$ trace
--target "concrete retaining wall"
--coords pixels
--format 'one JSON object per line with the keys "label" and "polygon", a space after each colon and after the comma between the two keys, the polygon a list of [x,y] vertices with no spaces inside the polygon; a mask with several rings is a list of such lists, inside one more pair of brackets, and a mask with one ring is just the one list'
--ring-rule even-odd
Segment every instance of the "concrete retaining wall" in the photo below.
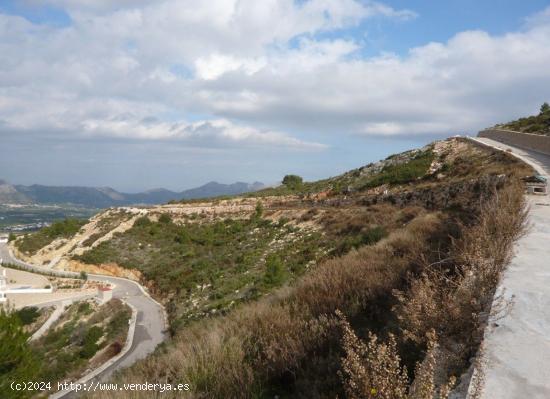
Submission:
{"label": "concrete retaining wall", "polygon": [[500,129],[486,129],[478,133],[478,137],[489,138],[503,143],[549,155],[550,155],[550,136],[541,135],[517,132],[515,131]]}

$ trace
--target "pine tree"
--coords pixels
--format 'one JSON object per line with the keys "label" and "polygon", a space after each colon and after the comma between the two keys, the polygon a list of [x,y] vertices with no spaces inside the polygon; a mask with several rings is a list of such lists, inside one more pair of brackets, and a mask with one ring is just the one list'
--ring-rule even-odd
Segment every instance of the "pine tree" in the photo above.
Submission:
{"label": "pine tree", "polygon": [[37,375],[38,369],[38,362],[28,343],[28,334],[24,332],[19,317],[14,313],[9,313],[0,308],[0,397],[8,399],[29,397],[31,392],[13,390],[11,387],[12,382],[19,383],[30,381]]}

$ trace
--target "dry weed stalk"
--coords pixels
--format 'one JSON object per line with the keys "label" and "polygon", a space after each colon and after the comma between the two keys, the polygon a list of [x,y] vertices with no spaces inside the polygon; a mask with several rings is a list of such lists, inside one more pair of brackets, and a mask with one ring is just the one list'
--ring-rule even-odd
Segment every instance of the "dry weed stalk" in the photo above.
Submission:
{"label": "dry weed stalk", "polygon": [[426,265],[423,273],[412,281],[408,292],[395,292],[399,304],[395,309],[405,338],[420,346],[429,345],[428,331],[435,330],[445,350],[454,358],[467,362],[471,355],[477,351],[483,338],[483,331],[489,320],[495,320],[509,312],[513,303],[501,293],[494,294],[503,273],[513,254],[513,244],[526,230],[527,211],[520,186],[512,184],[493,194],[491,198],[481,205],[481,212],[475,223],[470,226],[462,226],[463,233],[461,238],[453,242],[450,260],[436,264]]}
{"label": "dry weed stalk", "polygon": [[430,332],[428,339],[429,343],[425,360],[416,364],[414,381],[410,386],[407,374],[406,367],[401,365],[401,359],[398,353],[395,337],[391,335],[386,343],[380,342],[375,334],[370,333],[366,343],[358,338],[342,313],[336,312],[341,320],[341,325],[343,332],[343,345],[346,355],[342,360],[342,369],[340,376],[343,382],[346,396],[351,399],[447,399],[450,392],[455,383],[455,378],[451,377],[447,383],[438,389],[435,382],[435,376],[438,366],[437,357],[437,340],[434,332]]}

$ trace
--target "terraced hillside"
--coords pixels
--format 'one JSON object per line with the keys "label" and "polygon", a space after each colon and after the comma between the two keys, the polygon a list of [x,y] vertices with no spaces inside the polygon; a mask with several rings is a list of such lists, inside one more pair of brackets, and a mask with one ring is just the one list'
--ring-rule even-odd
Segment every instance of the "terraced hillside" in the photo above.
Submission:
{"label": "terraced hillside", "polygon": [[[167,308],[170,317],[172,340],[155,354],[121,374],[120,381],[183,381],[191,384],[190,397],[224,398],[257,397],[369,397],[367,392],[384,392],[385,397],[396,397],[388,389],[414,392],[419,383],[426,395],[445,397],[447,381],[466,372],[481,342],[481,333],[498,278],[506,263],[513,240],[521,232],[523,217],[521,189],[516,182],[532,170],[507,154],[484,149],[459,138],[451,138],[319,182],[302,182],[298,176],[284,178],[284,185],[245,196],[206,201],[189,201],[145,208],[115,208],[96,215],[72,237],[58,237],[44,247],[26,255],[30,261],[73,270],[99,271],[140,279]],[[12,243],[15,250],[34,237],[28,235]],[[381,369],[390,374],[373,375]]]}

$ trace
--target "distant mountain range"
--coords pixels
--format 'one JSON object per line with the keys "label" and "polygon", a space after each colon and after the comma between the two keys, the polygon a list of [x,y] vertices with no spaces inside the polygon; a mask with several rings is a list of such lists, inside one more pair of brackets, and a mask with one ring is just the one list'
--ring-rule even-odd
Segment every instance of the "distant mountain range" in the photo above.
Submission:
{"label": "distant mountain range", "polygon": [[0,204],[71,204],[85,207],[100,208],[115,206],[144,204],[143,205],[161,204],[173,200],[205,198],[227,195],[236,195],[259,190],[265,187],[263,183],[257,182],[251,184],[242,182],[238,182],[231,184],[222,184],[215,182],[210,182],[202,186],[180,192],[176,192],[164,189],[155,189],[139,193],[122,193],[108,187],[82,187],[33,185],[29,186],[19,185],[12,185],[0,179]]}

